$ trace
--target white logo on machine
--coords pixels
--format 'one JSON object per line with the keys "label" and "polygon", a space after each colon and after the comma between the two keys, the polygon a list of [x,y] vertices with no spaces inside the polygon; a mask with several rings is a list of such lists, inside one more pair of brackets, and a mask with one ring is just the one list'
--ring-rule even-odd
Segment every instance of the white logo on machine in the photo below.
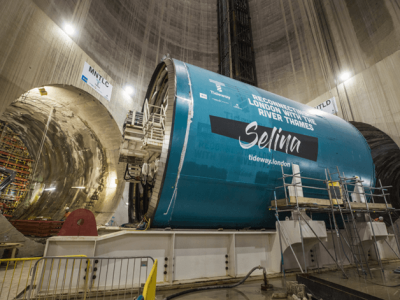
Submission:
{"label": "white logo on machine", "polygon": [[222,92],[222,86],[225,86],[225,84],[211,79],[209,79],[209,81],[215,84],[218,92]]}
{"label": "white logo on machine", "polygon": [[235,108],[243,110],[241,109],[243,108],[240,108],[238,104],[237,103],[234,107]]}
{"label": "white logo on machine", "polygon": [[222,86],[226,87],[225,86],[225,84],[211,79],[209,79],[209,81],[215,84],[218,91],[219,92],[216,92],[212,90],[210,90],[211,94],[228,99],[229,100],[230,100],[230,96],[225,95],[221,94],[222,90]]}
{"label": "white logo on machine", "polygon": [[207,95],[203,93],[200,93],[200,98],[207,99]]}

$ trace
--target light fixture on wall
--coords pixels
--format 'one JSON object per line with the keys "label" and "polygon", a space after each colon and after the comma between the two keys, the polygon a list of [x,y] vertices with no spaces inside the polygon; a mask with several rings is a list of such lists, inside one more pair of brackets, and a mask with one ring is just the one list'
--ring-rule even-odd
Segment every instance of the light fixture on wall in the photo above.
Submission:
{"label": "light fixture on wall", "polygon": [[74,34],[75,30],[73,26],[69,24],[67,24],[64,26],[64,30],[69,36],[70,34],[70,36]]}
{"label": "light fixture on wall", "polygon": [[350,78],[351,77],[351,73],[346,71],[344,72],[339,75],[339,79],[342,81],[344,81]]}
{"label": "light fixture on wall", "polygon": [[43,96],[48,95],[47,91],[46,91],[45,87],[42,87],[38,88],[40,95]]}
{"label": "light fixture on wall", "polygon": [[52,191],[56,189],[57,188],[46,188],[48,189],[44,189],[44,191]]}
{"label": "light fixture on wall", "polygon": [[85,187],[83,186],[78,186],[76,187],[72,187],[70,188],[79,189],[85,189]]}
{"label": "light fixture on wall", "polygon": [[124,92],[130,96],[134,94],[134,88],[132,86],[128,85],[124,87]]}

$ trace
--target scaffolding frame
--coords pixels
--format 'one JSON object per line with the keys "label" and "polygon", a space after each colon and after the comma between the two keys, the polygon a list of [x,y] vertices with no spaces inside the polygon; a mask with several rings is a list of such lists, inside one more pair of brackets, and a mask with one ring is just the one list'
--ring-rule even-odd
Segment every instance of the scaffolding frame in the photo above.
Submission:
{"label": "scaffolding frame", "polygon": [[[278,205],[278,200],[274,191],[275,205],[269,208],[275,211],[275,216],[278,224],[282,271],[285,278],[285,270],[282,245],[282,235],[290,247],[301,272],[304,273],[303,269],[290,243],[282,229],[282,226],[279,219],[279,212],[292,212],[293,221],[295,218],[293,212],[297,212],[298,217],[304,263],[304,269],[306,273],[308,272],[304,244],[302,224],[301,219],[302,219],[315,236],[339,269],[342,271],[344,277],[349,278],[344,270],[343,265],[344,260],[340,257],[341,266],[339,262],[334,235],[335,230],[338,242],[342,243],[343,252],[343,241],[346,243],[352,255],[359,276],[361,276],[360,271],[364,277],[370,276],[372,278],[371,268],[369,267],[368,260],[359,233],[357,226],[357,216],[364,216],[366,222],[370,223],[373,239],[373,243],[376,256],[384,279],[384,271],[372,219],[370,206],[375,203],[374,197],[379,197],[383,198],[384,206],[372,211],[374,213],[388,214],[399,253],[400,253],[400,247],[398,235],[395,228],[391,214],[400,210],[392,207],[387,203],[386,196],[390,195],[386,193],[391,186],[383,186],[379,179],[379,187],[365,186],[360,178],[356,177],[346,177],[336,166],[337,172],[330,174],[329,169],[325,169],[325,179],[320,179],[301,176],[301,172],[293,174],[285,174],[283,167],[281,165],[282,179],[283,185],[274,189],[284,189],[285,201],[285,205]],[[311,214],[312,220],[312,213],[325,213],[329,216],[330,227],[334,252],[334,257],[329,251],[302,213],[306,213],[308,210]],[[326,190],[328,195],[329,205],[313,205],[299,202],[298,187],[302,188],[320,190]],[[365,209],[352,207],[355,202],[350,200],[350,193],[354,193],[359,195],[360,199],[365,199]],[[325,183],[326,188],[301,184],[303,179]],[[336,216],[340,216],[343,222],[343,228],[347,238],[342,234],[336,220]],[[290,187],[293,187],[294,195],[296,201],[295,205],[290,203]],[[386,243],[396,256],[400,259],[399,255],[396,252],[385,239]],[[287,183],[285,178],[292,178],[292,183]],[[349,191],[348,186],[354,186],[354,192]],[[339,183],[339,193],[335,187],[335,183]],[[332,175],[337,175],[338,179],[333,181]],[[344,252],[345,256],[351,265],[352,263]],[[318,269],[319,267],[318,256],[316,256]],[[300,179],[297,183],[293,178]],[[343,207],[339,201],[342,200]],[[376,194],[377,190],[381,194]]]}

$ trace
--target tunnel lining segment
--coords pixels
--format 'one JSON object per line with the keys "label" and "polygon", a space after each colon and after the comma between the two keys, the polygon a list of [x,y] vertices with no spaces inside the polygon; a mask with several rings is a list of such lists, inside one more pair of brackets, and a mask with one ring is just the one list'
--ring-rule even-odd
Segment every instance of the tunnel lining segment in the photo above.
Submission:
{"label": "tunnel lining segment", "polygon": [[124,181],[117,180],[123,173],[122,166],[116,164],[116,149],[120,144],[120,131],[115,121],[106,107],[96,98],[80,89],[73,86],[45,85],[49,95],[45,97],[39,95],[36,89],[31,90],[28,97],[22,97],[8,107],[2,119],[10,121],[22,136],[29,149],[33,151],[43,136],[44,121],[51,106],[55,106],[55,115],[45,139],[45,144],[38,169],[41,170],[37,178],[38,182],[33,191],[29,201],[18,212],[18,218],[24,218],[39,216],[49,217],[59,221],[65,213],[64,208],[69,206],[72,210],[84,205],[96,214],[96,219],[99,224],[105,224],[112,216],[120,200],[124,185]]}

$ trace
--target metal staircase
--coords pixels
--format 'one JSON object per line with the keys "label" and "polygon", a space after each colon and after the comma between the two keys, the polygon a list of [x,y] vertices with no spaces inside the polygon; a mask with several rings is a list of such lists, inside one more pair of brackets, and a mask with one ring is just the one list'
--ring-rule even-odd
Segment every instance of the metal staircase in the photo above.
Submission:
{"label": "metal staircase", "polygon": [[163,140],[165,132],[165,123],[166,109],[164,106],[160,106],[150,105],[146,99],[144,106],[143,119],[142,119],[144,139],[143,140],[144,149],[160,153],[162,148]]}
{"label": "metal staircase", "polygon": [[128,115],[127,120],[125,126],[124,135],[124,139],[132,140],[135,141],[140,142],[143,138],[144,134],[143,129],[143,113],[138,111],[130,111]]}

